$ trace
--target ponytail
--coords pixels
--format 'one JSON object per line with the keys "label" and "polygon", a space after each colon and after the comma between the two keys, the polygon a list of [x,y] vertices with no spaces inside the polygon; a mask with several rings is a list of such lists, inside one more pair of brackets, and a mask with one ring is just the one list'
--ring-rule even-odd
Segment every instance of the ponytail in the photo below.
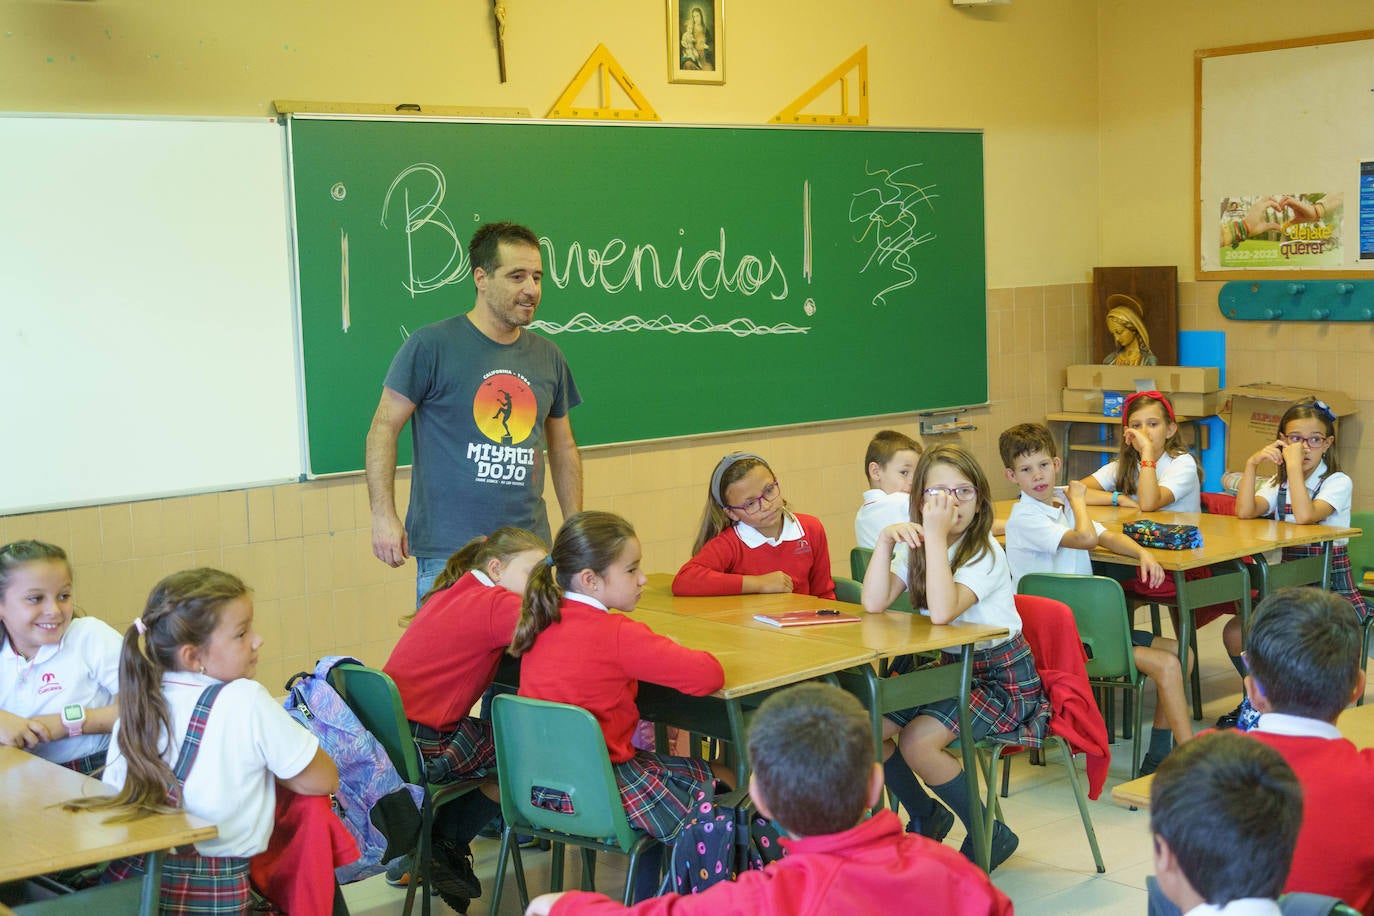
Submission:
{"label": "ponytail", "polygon": [[548,546],[539,536],[528,530],[507,526],[496,529],[490,536],[480,536],[470,541],[450,557],[428,591],[422,596],[416,610],[401,617],[399,622],[402,627],[408,626],[423,605],[435,594],[450,587],[469,571],[485,568],[492,559],[498,559],[504,564],[517,554],[528,551],[548,552]]}
{"label": "ponytail", "polygon": [[635,537],[634,529],[628,521],[612,513],[600,511],[583,511],[568,518],[559,529],[549,556],[534,568],[528,580],[520,616],[508,652],[515,657],[520,657],[532,647],[537,636],[560,618],[559,606],[564,592],[572,590],[575,578],[583,570],[590,569],[601,575],[619,557],[627,541]]}

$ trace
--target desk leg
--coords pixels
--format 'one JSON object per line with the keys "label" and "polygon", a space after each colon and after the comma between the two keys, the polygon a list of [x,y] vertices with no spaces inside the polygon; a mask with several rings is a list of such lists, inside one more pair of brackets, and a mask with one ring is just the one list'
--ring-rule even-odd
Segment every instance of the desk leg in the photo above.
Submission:
{"label": "desk leg", "polygon": [[[973,666],[974,645],[966,644],[963,648],[961,664],[959,698],[957,716],[959,726],[962,763],[971,806],[976,803],[981,803],[977,750],[971,732],[969,711]],[[976,863],[985,872],[989,872],[990,854],[990,838],[984,832],[984,817],[971,816],[969,826]],[[995,789],[990,784],[989,797]]]}
{"label": "desk leg", "polygon": [[[1189,656],[1194,629],[1193,607],[1188,596],[1188,584],[1184,571],[1178,570],[1173,572],[1179,621],[1179,643],[1178,652],[1184,685],[1185,695],[1189,690],[1190,680]],[[1200,721],[1202,717],[1200,696],[1194,695],[1192,699],[1194,719]]]}
{"label": "desk leg", "polygon": [[163,855],[162,851],[155,851],[148,854],[145,865],[145,872],[140,901],[140,916],[155,916],[159,911],[162,859]]}
{"label": "desk leg", "polygon": [[730,733],[734,739],[735,755],[735,770],[737,782],[737,788],[747,787],[750,773],[748,766],[746,750],[746,733],[742,708],[738,698],[728,698],[726,702],[726,710]]}

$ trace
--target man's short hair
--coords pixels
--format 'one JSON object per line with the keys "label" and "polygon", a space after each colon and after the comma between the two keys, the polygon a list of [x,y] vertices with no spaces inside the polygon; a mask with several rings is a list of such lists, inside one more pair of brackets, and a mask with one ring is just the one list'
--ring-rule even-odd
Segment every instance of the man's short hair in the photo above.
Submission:
{"label": "man's short hair", "polygon": [[1054,438],[1047,426],[1040,423],[1023,423],[1012,426],[1001,433],[998,441],[999,451],[1004,467],[1011,469],[1017,458],[1043,451],[1052,459],[1058,456]]}
{"label": "man's short hair", "polygon": [[1277,899],[1287,879],[1302,819],[1302,793],[1295,774],[1277,751],[1260,741],[1237,732],[1211,732],[1178,746],[1163,760],[1155,774],[1151,790],[1151,832],[1168,844],[1189,884],[1209,903],[1219,907],[1242,897]]}
{"label": "man's short hair", "polygon": [[539,248],[539,239],[531,230],[521,225],[509,222],[485,223],[475,231],[469,243],[469,257],[471,270],[475,271],[480,268],[489,275],[500,266],[499,244],[522,245]]}
{"label": "man's short hair", "polygon": [[759,708],[748,732],[748,757],[758,786],[774,819],[784,831],[801,837],[837,833],[856,826],[866,807],[875,758],[874,735],[869,715],[854,696],[835,686],[808,682],[770,696]]}
{"label": "man's short hair", "polygon": [[1361,624],[1350,601],[1331,591],[1310,587],[1285,588],[1269,595],[1259,604],[1249,637],[1246,652],[1250,673],[1275,712],[1333,722],[1348,703],[1358,681],[1362,641]]}
{"label": "man's short hair", "polygon": [[922,453],[922,446],[911,437],[899,431],[889,429],[880,431],[873,436],[866,450],[863,467],[865,481],[869,480],[869,465],[875,462],[881,467],[885,467],[898,452],[906,450],[913,451],[919,457]]}

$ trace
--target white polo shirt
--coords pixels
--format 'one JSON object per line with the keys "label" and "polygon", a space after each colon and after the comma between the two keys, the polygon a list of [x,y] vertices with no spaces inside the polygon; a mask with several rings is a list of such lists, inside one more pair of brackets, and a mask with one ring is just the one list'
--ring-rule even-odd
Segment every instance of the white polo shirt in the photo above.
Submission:
{"label": "white polo shirt", "polygon": [[[1349,527],[1353,494],[1353,485],[1350,477],[1342,472],[1333,472],[1322,481],[1322,476],[1328,468],[1322,460],[1303,483],[1313,500],[1319,499],[1332,506],[1333,512],[1318,524],[1339,527]],[[1274,517],[1279,487],[1271,477],[1268,482],[1257,490],[1256,499],[1265,499],[1269,517]],[[1284,521],[1295,522],[1290,503],[1280,509]],[[1349,539],[1338,539],[1333,541],[1334,546],[1345,546]],[[1319,480],[1322,485],[1317,489]]]}
{"label": "white polo shirt", "polygon": [[893,524],[910,521],[910,493],[888,493],[876,488],[865,491],[863,495],[863,504],[856,515],[855,526],[857,547],[871,549],[875,547],[877,538],[883,528]]}
{"label": "white polo shirt", "polygon": [[[989,536],[988,548],[980,558],[955,570],[953,576],[955,583],[965,585],[975,594],[977,601],[953,621],[952,625],[969,624],[984,624],[1004,627],[1010,631],[1010,637],[974,643],[979,650],[995,647],[1018,635],[1022,629],[1022,623],[1014,604],[1014,591],[1005,553],[1001,545]],[[899,543],[893,553],[890,571],[909,587],[909,550],[905,544]],[[962,537],[948,547],[947,554],[951,563]],[[957,646],[943,650],[951,654],[961,654],[962,647]],[[922,607],[920,614],[930,616],[929,610]]]}
{"label": "white polo shirt", "polygon": [[[1048,504],[1023,493],[1012,509],[1005,529],[1006,553],[1014,585],[1027,573],[1041,572],[1092,575],[1090,551],[1060,546],[1065,533],[1074,530],[1076,522],[1072,508],[1065,501],[1058,505]],[[1094,521],[1093,528],[1098,537],[1107,530],[1103,525]],[[1056,491],[1056,499],[1062,499],[1062,494]]]}

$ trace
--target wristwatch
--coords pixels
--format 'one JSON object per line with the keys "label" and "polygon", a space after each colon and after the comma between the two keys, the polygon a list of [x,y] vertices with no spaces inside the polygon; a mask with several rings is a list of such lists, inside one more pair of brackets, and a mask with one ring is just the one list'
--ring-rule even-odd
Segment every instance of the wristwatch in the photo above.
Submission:
{"label": "wristwatch", "polygon": [[81,704],[71,704],[64,706],[61,715],[62,721],[66,728],[69,737],[76,737],[83,734],[83,729],[86,718],[86,710]]}

